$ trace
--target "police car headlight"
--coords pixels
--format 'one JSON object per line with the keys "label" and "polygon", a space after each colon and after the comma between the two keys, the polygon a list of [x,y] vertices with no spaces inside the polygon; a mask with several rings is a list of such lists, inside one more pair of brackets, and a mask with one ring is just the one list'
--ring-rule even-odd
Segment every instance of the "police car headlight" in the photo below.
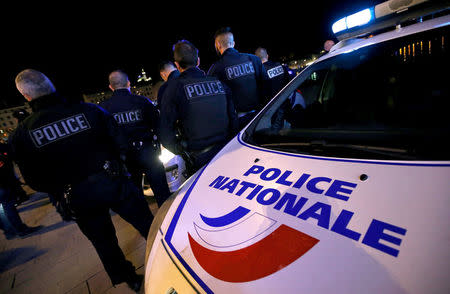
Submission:
{"label": "police car headlight", "polygon": [[166,164],[175,157],[175,154],[172,153],[168,150],[162,147],[161,154],[159,157],[160,161],[164,164]]}

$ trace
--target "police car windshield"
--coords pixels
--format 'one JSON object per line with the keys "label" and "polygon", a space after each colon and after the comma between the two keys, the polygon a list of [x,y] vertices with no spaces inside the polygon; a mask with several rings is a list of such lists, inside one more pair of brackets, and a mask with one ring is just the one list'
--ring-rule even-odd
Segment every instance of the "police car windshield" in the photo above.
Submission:
{"label": "police car windshield", "polygon": [[[292,82],[250,126],[244,135],[244,140],[255,145],[294,152],[341,157],[380,159],[442,160],[449,159],[450,120],[448,114],[450,103],[447,69],[449,62],[449,30],[448,26],[364,47],[354,51],[340,54],[310,66]],[[315,144],[319,140],[323,140],[326,144]]]}

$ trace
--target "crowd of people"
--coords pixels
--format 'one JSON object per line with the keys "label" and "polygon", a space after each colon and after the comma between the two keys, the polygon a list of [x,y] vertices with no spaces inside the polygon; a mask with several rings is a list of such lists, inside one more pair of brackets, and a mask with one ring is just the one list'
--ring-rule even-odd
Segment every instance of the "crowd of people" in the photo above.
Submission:
{"label": "crowd of people", "polygon": [[45,74],[33,69],[25,69],[17,75],[15,81],[18,91],[28,100],[33,112],[21,121],[10,139],[7,159],[1,161],[2,181],[0,187],[1,206],[10,216],[2,219],[2,227],[8,238],[25,235],[38,229],[25,226],[11,204],[16,201],[17,182],[2,175],[13,171],[10,161],[16,162],[26,183],[34,190],[48,193],[53,203],[64,220],[73,220],[95,248],[114,286],[124,282],[135,291],[139,290],[143,277],[136,274],[134,266],[126,259],[119,245],[109,211],[114,211],[136,228],[143,238],[147,237],[153,218],[142,191],[142,175],[145,174],[160,207],[170,195],[163,164],[157,159],[162,145],[173,153],[182,156],[186,163],[188,175],[192,175],[212,159],[219,150],[247,124],[251,121],[258,111],[292,78],[285,67],[279,63],[270,61],[266,48],[258,48],[254,54],[242,53],[235,49],[234,35],[229,28],[218,29],[215,35],[215,47],[219,57],[206,73],[199,68],[199,51],[191,42],[184,40],[177,42],[173,48],[173,60],[161,63],[160,74],[165,83],[159,89],[156,106],[146,97],[135,95],[130,92],[130,82],[126,73],[119,69],[109,74],[109,86],[113,93],[112,97],[98,105],[71,102],[60,96],[52,83]]}

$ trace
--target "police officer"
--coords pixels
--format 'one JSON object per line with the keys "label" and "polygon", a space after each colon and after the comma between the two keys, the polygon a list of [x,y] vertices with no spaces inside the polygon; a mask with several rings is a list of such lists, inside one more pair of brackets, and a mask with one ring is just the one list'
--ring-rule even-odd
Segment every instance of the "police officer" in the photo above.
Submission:
{"label": "police officer", "polygon": [[220,59],[210,67],[208,74],[216,77],[225,84],[230,87],[233,94],[233,101],[239,116],[239,128],[243,127],[256,115],[256,111],[262,108],[267,93],[265,91],[265,84],[268,78],[261,61],[256,55],[241,53],[234,49],[235,44],[233,34],[230,28],[219,29],[215,34],[215,47]]}
{"label": "police officer", "polygon": [[8,144],[0,143],[0,227],[4,232],[6,239],[12,239],[18,236],[22,237],[32,233],[42,228],[42,226],[32,227],[25,225],[21,219],[16,207],[17,199],[20,194],[25,194],[20,185],[20,183],[15,174],[13,163],[10,158]]}
{"label": "police officer", "polygon": [[180,74],[173,62],[169,61],[165,61],[160,64],[159,69],[160,75],[164,82],[159,89],[157,95],[157,105],[158,109],[160,109],[162,96],[167,86],[167,82],[178,77]]}
{"label": "police officer", "polygon": [[18,74],[15,81],[17,89],[29,101],[33,113],[20,124],[11,138],[13,160],[17,163],[26,182],[35,190],[60,195],[62,190],[66,192],[59,202],[65,202],[75,216],[77,224],[82,232],[93,244],[114,286],[125,281],[135,292],[139,290],[143,277],[137,275],[131,262],[127,261],[119,245],[109,211],[110,208],[135,227],[143,237],[147,237],[153,217],[142,194],[126,176],[119,159],[124,156],[127,144],[117,127],[115,120],[107,112],[95,105],[84,103],[69,103],[57,93],[51,81],[42,73],[35,70],[27,69]]}
{"label": "police officer", "polygon": [[265,48],[260,47],[256,49],[255,54],[257,56],[261,59],[265,70],[269,79],[267,84],[268,88],[267,90],[271,95],[266,98],[270,99],[274,97],[293,77],[289,73],[288,69],[284,66],[278,62],[274,62],[269,60],[269,56]]}
{"label": "police officer", "polygon": [[111,98],[101,103],[100,106],[110,112],[127,138],[129,147],[126,158],[126,165],[132,177],[133,182],[139,187],[142,187],[142,174],[144,173],[153,191],[157,202],[160,208],[166,199],[170,196],[170,192],[166,178],[165,169],[162,162],[159,160],[160,148],[157,132],[159,125],[159,115],[158,111],[148,98],[130,93],[130,82],[125,72],[118,70],[109,74],[109,86],[113,93]]}
{"label": "police officer", "polygon": [[237,130],[237,118],[229,90],[225,85],[216,78],[206,76],[204,72],[198,68],[199,63],[198,50],[192,43],[184,40],[174,44],[174,56],[175,64],[181,73],[179,77],[169,82],[162,99],[161,116],[161,143],[173,153],[182,155],[186,162],[189,174],[193,173],[210,160],[223,146],[226,142]]}

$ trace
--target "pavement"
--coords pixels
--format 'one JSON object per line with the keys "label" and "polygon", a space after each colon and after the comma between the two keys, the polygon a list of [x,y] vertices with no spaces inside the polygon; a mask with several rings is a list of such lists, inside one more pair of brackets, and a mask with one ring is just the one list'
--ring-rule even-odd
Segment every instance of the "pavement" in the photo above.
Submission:
{"label": "pavement", "polygon": [[[94,294],[101,293],[109,294],[118,293],[135,293],[124,283],[120,284],[113,287],[94,248],[90,242],[81,232],[74,222],[64,222],[51,204],[46,193],[32,193],[29,200],[17,207],[23,222],[29,226],[43,225],[41,229],[26,237],[9,240],[0,232],[0,294],[27,293]],[[144,261],[146,242],[135,229],[118,215],[111,212],[112,218],[120,245],[127,259],[133,263],[137,270],[137,274],[144,274]],[[152,197],[146,197],[151,211],[155,214],[158,208]],[[142,284],[140,293],[144,293]]]}

